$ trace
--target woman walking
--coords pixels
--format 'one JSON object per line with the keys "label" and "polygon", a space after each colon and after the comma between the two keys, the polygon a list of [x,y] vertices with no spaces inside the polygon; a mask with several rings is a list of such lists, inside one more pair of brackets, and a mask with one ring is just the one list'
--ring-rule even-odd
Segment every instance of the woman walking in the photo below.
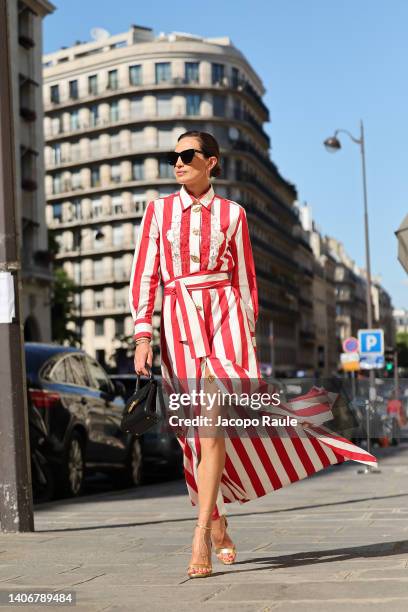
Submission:
{"label": "woman walking", "polygon": [[[241,390],[251,387],[251,380],[263,384],[256,352],[255,327],[258,315],[258,297],[255,269],[245,209],[239,204],[216,195],[210,180],[220,174],[220,153],[216,140],[208,133],[191,131],[180,135],[174,151],[168,153],[168,162],[174,166],[176,180],[182,186],[178,193],[149,202],[142,219],[134,255],[129,290],[129,302],[135,326],[136,351],[134,360],[136,374],[148,374],[145,364],[152,365],[152,317],[156,293],[160,278],[165,286],[161,317],[161,365],[163,382],[175,389],[175,381],[193,381],[208,394],[222,387],[230,392],[229,381],[239,382]],[[217,558],[225,564],[234,563],[236,549],[228,533],[224,504],[235,501],[246,502],[310,475],[324,467],[350,459],[375,464],[374,457],[321,425],[330,413],[331,397],[322,389],[315,389],[295,402],[287,410],[296,412],[304,422],[302,436],[295,431],[290,439],[276,439],[268,428],[260,428],[250,437],[232,437],[228,433],[213,429],[203,435],[200,427],[190,428],[186,435],[177,435],[183,450],[185,478],[191,502],[198,507],[198,519],[193,538],[191,560],[188,570],[189,577],[206,577],[212,573],[211,551],[213,545]]]}

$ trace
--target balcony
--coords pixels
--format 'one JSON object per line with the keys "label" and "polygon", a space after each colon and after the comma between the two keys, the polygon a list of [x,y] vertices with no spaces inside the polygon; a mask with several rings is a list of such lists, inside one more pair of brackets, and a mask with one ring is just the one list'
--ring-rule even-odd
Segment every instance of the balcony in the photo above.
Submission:
{"label": "balcony", "polygon": [[81,283],[81,287],[90,287],[100,285],[106,285],[110,284],[128,282],[130,277],[130,275],[123,270],[119,272],[106,272],[104,271],[100,274],[92,276],[83,276]]}
{"label": "balcony", "polygon": [[141,202],[137,205],[133,205],[131,210],[129,211],[118,214],[113,212],[95,215],[83,216],[80,217],[73,214],[64,219],[58,217],[50,221],[48,225],[49,229],[67,229],[74,228],[78,226],[85,227],[93,225],[98,225],[101,223],[107,223],[119,219],[123,221],[142,217],[146,206],[146,202]]}
{"label": "balcony", "polygon": [[102,305],[98,307],[86,305],[82,307],[82,312],[83,316],[92,317],[101,316],[108,316],[120,314],[129,314],[129,304],[124,301],[119,304],[106,305]]}
{"label": "balcony", "polygon": [[84,186],[81,191],[75,190],[66,191],[60,190],[58,192],[47,194],[46,197],[47,202],[52,202],[64,199],[69,199],[76,196],[86,197],[88,195],[103,193],[107,193],[121,189],[126,190],[134,188],[132,187],[152,188],[156,189],[158,187],[170,185],[176,189],[177,185],[175,179],[161,179],[157,177],[152,177],[154,178],[136,180],[122,181],[119,185],[115,183],[109,183],[102,185],[93,187],[91,186]]}
{"label": "balcony", "polygon": [[76,249],[70,246],[62,246],[61,250],[55,256],[55,260],[68,259],[73,259],[73,260],[90,256],[105,254],[113,254],[124,251],[133,251],[135,247],[135,242],[132,240],[125,241],[119,246],[111,244],[105,245],[101,245],[97,248],[83,248],[81,253]]}
{"label": "balcony", "polygon": [[178,77],[173,77],[169,79],[158,83],[154,81],[137,84],[133,84],[128,80],[119,80],[113,88],[107,84],[98,87],[97,91],[90,92],[87,86],[79,87],[75,92],[70,95],[69,91],[65,93],[61,92],[58,99],[43,102],[45,112],[51,112],[63,107],[77,106],[80,104],[92,103],[102,99],[116,98],[120,96],[140,93],[171,90],[175,88],[199,90],[199,91],[208,90],[218,91],[222,90],[236,92],[241,95],[252,104],[256,104],[262,116],[262,121],[269,121],[269,111],[265,104],[250,83],[244,80],[235,81],[226,77],[214,83],[210,82],[201,82],[192,78]]}

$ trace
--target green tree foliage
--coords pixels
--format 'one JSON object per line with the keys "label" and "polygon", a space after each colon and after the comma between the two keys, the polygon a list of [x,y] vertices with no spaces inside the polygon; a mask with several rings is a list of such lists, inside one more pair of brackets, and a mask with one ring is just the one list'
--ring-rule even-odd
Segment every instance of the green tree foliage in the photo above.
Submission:
{"label": "green tree foliage", "polygon": [[79,346],[79,338],[77,333],[73,330],[67,328],[67,323],[74,320],[73,312],[74,302],[74,295],[76,288],[74,281],[70,278],[62,267],[54,269],[54,293],[51,304],[52,330],[52,335],[53,341],[63,345],[67,340],[71,346]]}

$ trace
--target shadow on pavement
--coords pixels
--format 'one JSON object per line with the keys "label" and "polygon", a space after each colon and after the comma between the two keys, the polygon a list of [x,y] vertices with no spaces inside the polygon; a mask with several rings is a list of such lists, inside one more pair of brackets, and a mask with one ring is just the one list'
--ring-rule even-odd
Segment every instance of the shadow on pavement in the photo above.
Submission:
{"label": "shadow on pavement", "polygon": [[[341,548],[318,551],[296,553],[288,555],[282,555],[265,558],[252,558],[246,562],[252,563],[267,564],[267,567],[260,569],[280,569],[297,567],[299,566],[350,560],[362,558],[366,558],[385,557],[395,555],[403,554],[408,552],[408,540],[401,540],[403,541],[383,542],[353,547]],[[256,571],[261,568],[255,568],[248,570],[239,570],[242,571]],[[233,565],[245,564],[245,561],[240,561]]]}

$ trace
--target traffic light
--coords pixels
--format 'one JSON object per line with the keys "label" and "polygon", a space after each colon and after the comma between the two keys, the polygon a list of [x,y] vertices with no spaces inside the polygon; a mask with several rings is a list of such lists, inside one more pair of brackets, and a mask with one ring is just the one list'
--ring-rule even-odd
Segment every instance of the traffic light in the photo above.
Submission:
{"label": "traffic light", "polygon": [[385,375],[388,376],[392,375],[394,371],[394,361],[395,349],[385,349],[384,355],[385,365]]}

